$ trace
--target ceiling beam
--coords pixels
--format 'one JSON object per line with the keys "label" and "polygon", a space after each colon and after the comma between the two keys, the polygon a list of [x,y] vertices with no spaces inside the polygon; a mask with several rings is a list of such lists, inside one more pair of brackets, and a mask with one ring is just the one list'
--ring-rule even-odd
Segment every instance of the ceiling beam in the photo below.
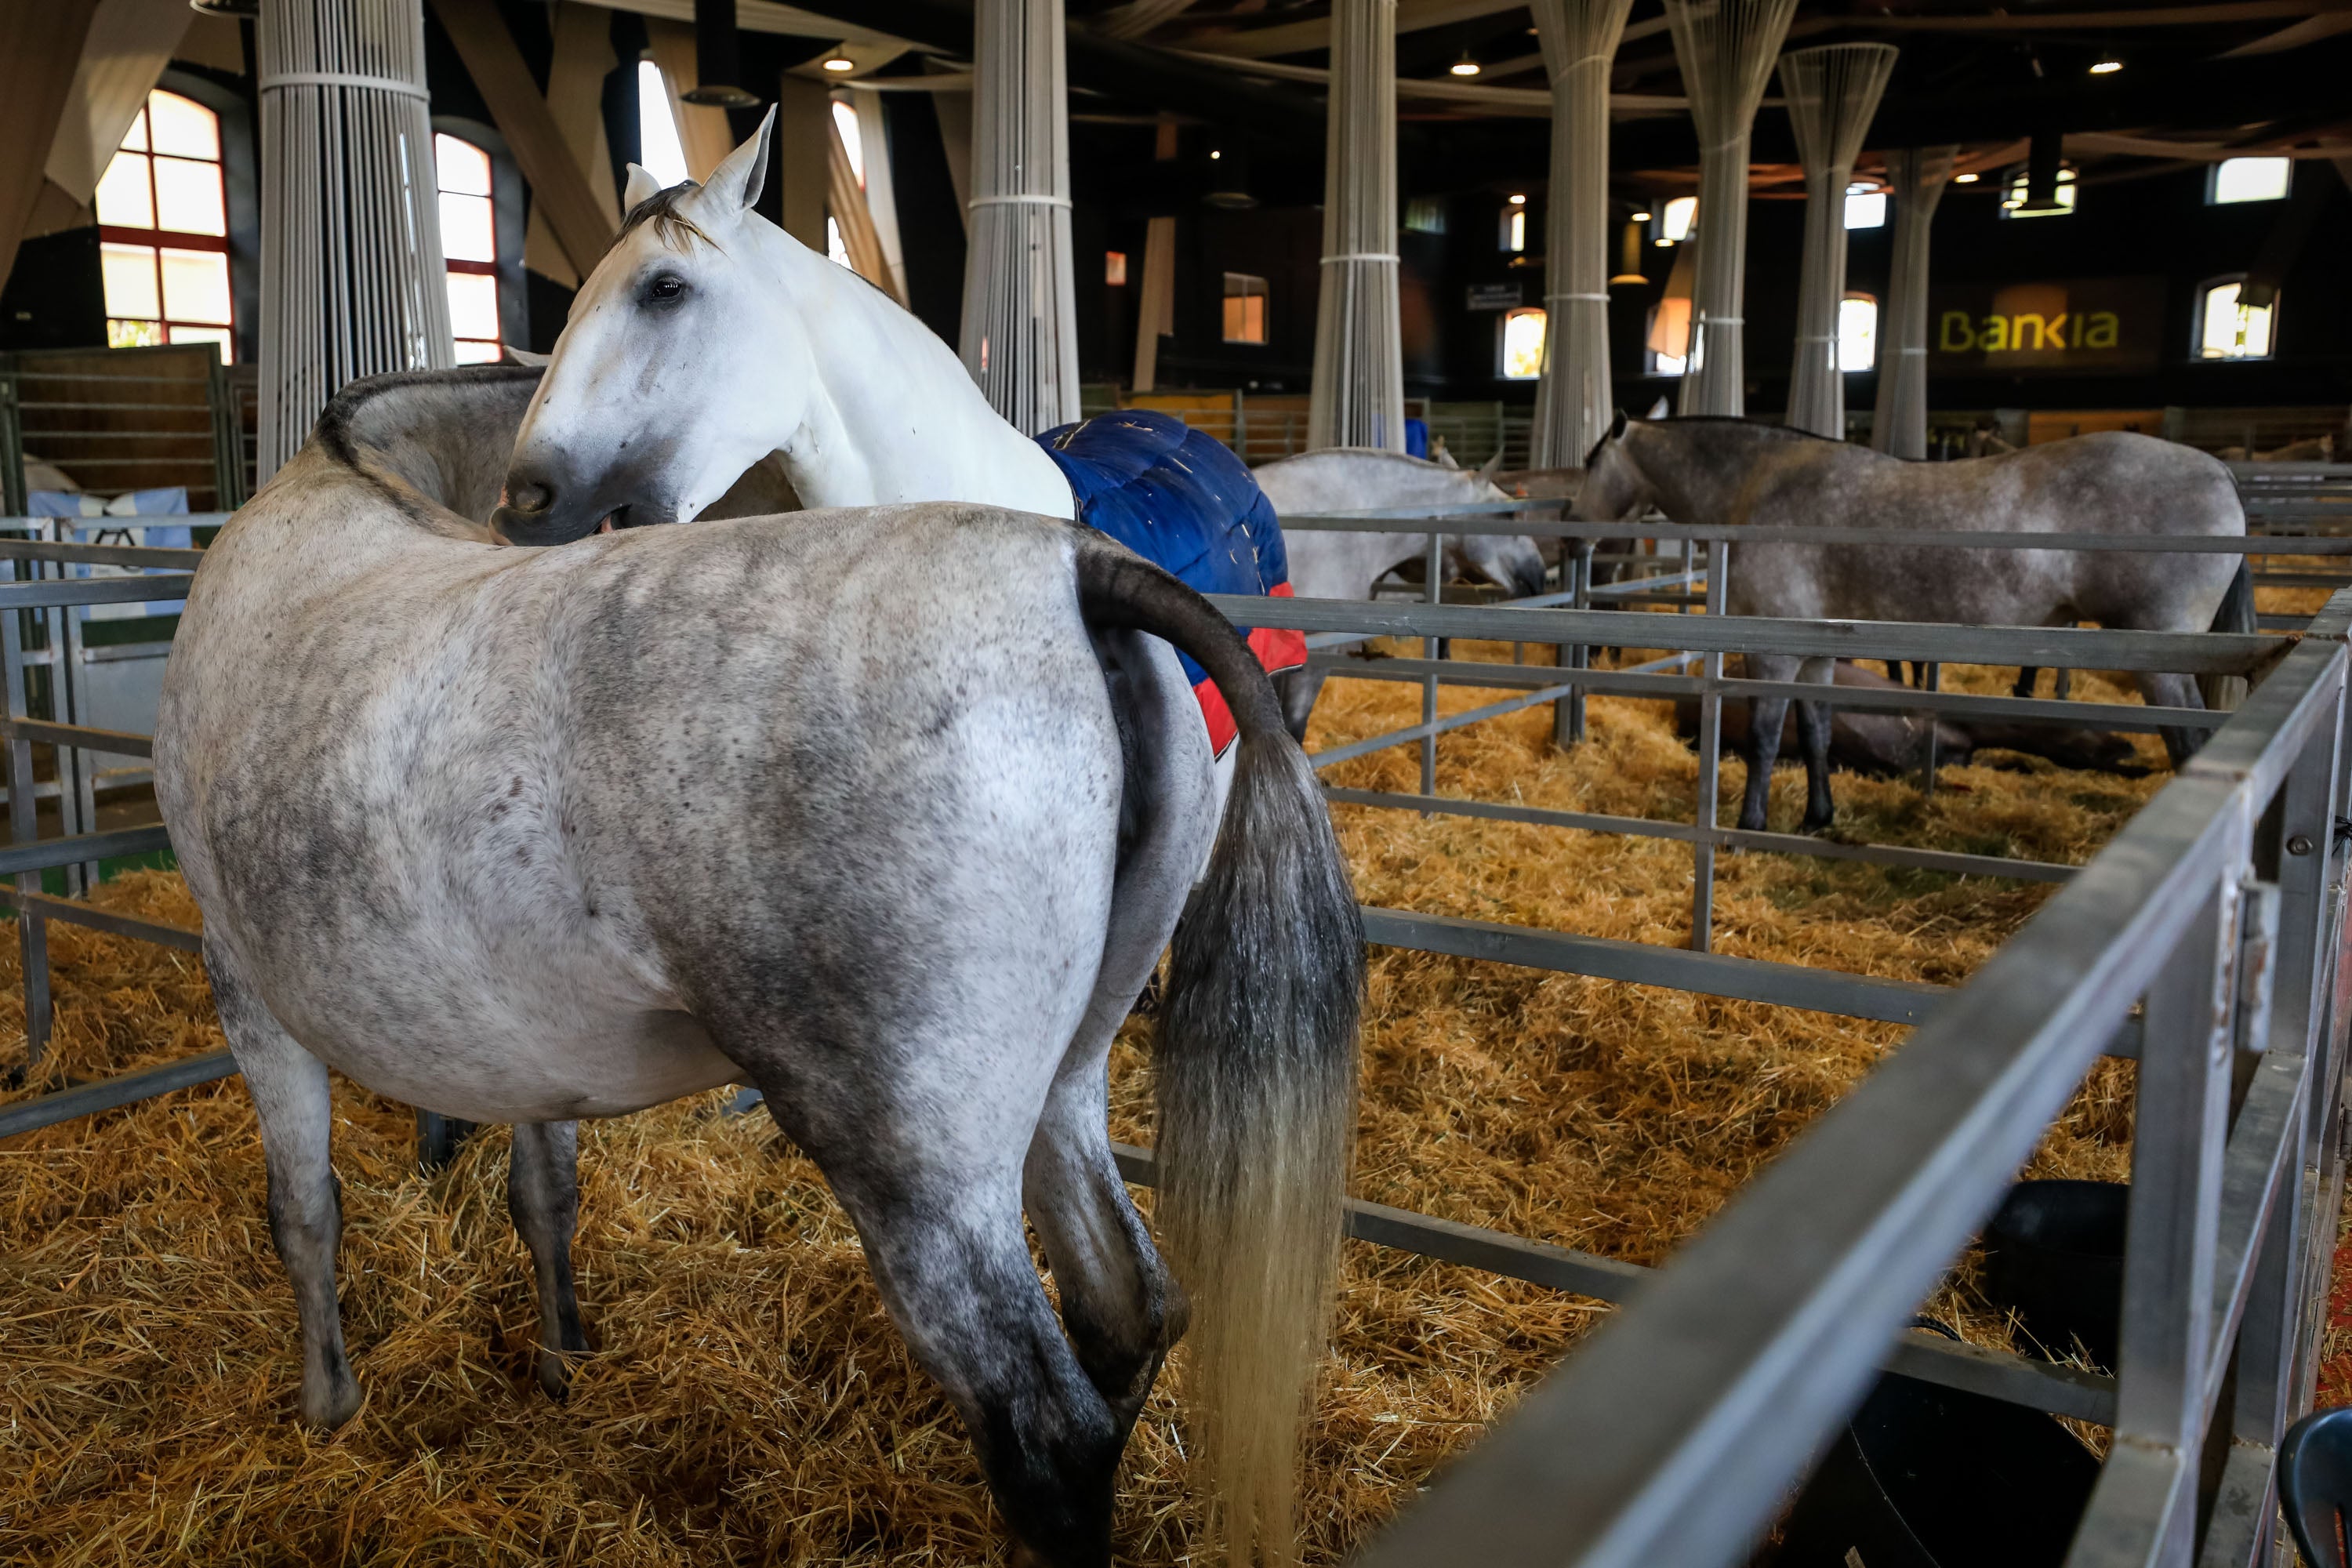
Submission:
{"label": "ceiling beam", "polygon": [[[1202,52],[1247,59],[1329,48],[1332,24],[1328,16],[1243,31],[1202,35],[1184,40],[1187,47]],[[1397,0],[1394,29],[1400,34],[1452,25],[1525,8],[1528,0]]]}

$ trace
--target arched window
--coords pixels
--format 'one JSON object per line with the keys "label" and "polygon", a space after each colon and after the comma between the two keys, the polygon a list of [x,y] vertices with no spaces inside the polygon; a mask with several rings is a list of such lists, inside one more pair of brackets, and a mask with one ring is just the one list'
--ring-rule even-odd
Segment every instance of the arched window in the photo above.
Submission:
{"label": "arched window", "polygon": [[2241,302],[2242,276],[2210,280],[2199,289],[2196,334],[2192,356],[2203,360],[2244,360],[2270,358],[2273,352],[2277,302],[2275,295],[2268,304],[2250,306]]}
{"label": "arched window", "polygon": [[1536,379],[1541,374],[1548,314],[1542,308],[1528,307],[1508,310],[1500,321],[1500,373],[1502,379],[1516,380]]}
{"label": "arched window", "polygon": [[1223,275],[1223,291],[1222,304],[1222,338],[1224,342],[1260,344],[1268,343],[1268,285],[1265,278],[1226,271]]}
{"label": "arched window", "polygon": [[1840,371],[1848,373],[1868,371],[1874,366],[1877,343],[1878,303],[1873,295],[1852,291],[1842,299],[1838,320],[1838,363]]}
{"label": "arched window", "polygon": [[1886,220],[1888,195],[1885,187],[1865,183],[1849,184],[1844,195],[1843,207],[1843,226],[1848,230],[1864,230],[1883,227]]}
{"label": "arched window", "polygon": [[446,133],[435,134],[441,237],[447,274],[448,304],[457,363],[495,363],[501,355],[499,320],[496,234],[490,156],[482,148]]}
{"label": "arched window", "polygon": [[689,177],[680,133],[672,110],[667,85],[659,67],[650,58],[638,62],[638,111],[640,140],[639,163],[666,189]]}
{"label": "arched window", "polygon": [[233,359],[233,316],[219,120],[213,110],[184,96],[159,89],[152,91],[97,186],[95,204],[100,229],[102,277],[110,347],[213,342],[225,363]]}

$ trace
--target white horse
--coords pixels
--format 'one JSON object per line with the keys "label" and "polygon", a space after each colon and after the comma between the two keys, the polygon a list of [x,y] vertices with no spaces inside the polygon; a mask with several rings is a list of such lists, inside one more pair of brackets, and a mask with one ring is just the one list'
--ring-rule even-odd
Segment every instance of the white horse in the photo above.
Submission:
{"label": "white horse", "polygon": [[[1460,506],[1511,499],[1490,481],[1500,457],[1475,472],[1382,449],[1335,448],[1278,459],[1252,470],[1280,518],[1391,508]],[[1370,598],[1381,576],[1402,565],[1427,561],[1430,533],[1301,530],[1286,531],[1291,585],[1300,597],[1342,599]],[[1450,574],[1475,574],[1519,597],[1541,594],[1546,586],[1546,567],[1538,542],[1526,535],[1462,534],[1445,536],[1444,564]],[[1326,676],[1309,667],[1276,678],[1293,734],[1301,738]]]}
{"label": "white horse", "polygon": [[[1250,648],[1196,593],[1099,535],[1035,516],[957,503],[822,511],[589,538],[556,550],[501,548],[486,527],[535,372],[484,367],[356,383],[329,405],[310,442],[224,529],[196,574],[168,665],[153,750],[157,796],[204,921],[205,964],[265,1141],[271,1232],[294,1285],[303,1343],[302,1415],[335,1425],[359,1405],[339,1321],[329,1071],[454,1118],[516,1122],[509,1205],[533,1256],[542,1311],[541,1382],[560,1397],[583,1339],[569,1258],[577,1211],[574,1119],[621,1114],[734,1080],[753,1082],[856,1222],[892,1318],[961,1413],[1024,1563],[1108,1568],[1115,1468],[1163,1357],[1197,1306],[1193,1376],[1236,1550],[1286,1557],[1304,1386],[1330,1300],[1355,1089],[1361,930],[1317,783]],[[1181,911],[1159,1040],[1160,1221],[1178,1269],[1171,1279],[1129,1201],[1107,1139],[1106,1053]],[[1210,670],[1241,726],[1232,800],[1218,833],[1205,737],[1173,644]],[[1024,1209],[1055,1275],[1064,1315],[1057,1322],[1030,1259]]]}

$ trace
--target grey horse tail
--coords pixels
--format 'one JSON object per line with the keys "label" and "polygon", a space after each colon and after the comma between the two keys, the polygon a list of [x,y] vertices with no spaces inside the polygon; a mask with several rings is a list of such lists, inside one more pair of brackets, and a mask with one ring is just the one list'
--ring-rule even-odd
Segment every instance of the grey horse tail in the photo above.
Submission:
{"label": "grey horse tail", "polygon": [[1231,1561],[1294,1559],[1293,1498],[1310,1377],[1328,1333],[1358,1088],[1358,1031],[1365,969],[1361,920],[1313,768],[1288,732],[1271,680],[1240,634],[1201,596],[1171,574],[1107,541],[1085,540],[1076,555],[1076,590],[1086,621],[1156,635],[1192,657],[1213,679],[1237,721],[1240,753],[1211,864],[1177,931],[1157,1036],[1158,1224],[1176,1272],[1192,1300],[1192,1363],[1186,1377],[1216,1483]]}
{"label": "grey horse tail", "polygon": [[[2215,632],[2252,633],[2258,629],[2250,563],[2242,557],[2208,629]],[[2242,700],[2248,687],[2244,677],[2205,674],[2196,677],[2202,702],[2210,711],[2232,709]]]}

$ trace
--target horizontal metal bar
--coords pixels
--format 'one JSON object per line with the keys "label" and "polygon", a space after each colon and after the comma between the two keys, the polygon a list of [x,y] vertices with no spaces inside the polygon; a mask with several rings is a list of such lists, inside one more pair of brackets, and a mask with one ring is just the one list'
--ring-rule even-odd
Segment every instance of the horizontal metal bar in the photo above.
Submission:
{"label": "horizontal metal bar", "polygon": [[152,575],[119,577],[52,579],[0,584],[0,611],[67,605],[153,601],[162,602],[185,599],[193,581],[193,573],[163,573]]}
{"label": "horizontal metal bar", "polygon": [[1979,855],[1876,844],[1856,845],[1800,835],[1735,829],[1717,829],[1717,842],[1729,847],[1861,862],[1901,868],[2042,882],[2063,882],[2072,879],[2078,868],[2017,858]]}
{"label": "horizontal metal bar", "polygon": [[0,719],[0,732],[36,743],[73,747],[127,755],[152,757],[152,737],[137,733],[27,719]]}
{"label": "horizontal metal bar", "polygon": [[0,845],[0,877],[80,863],[149,853],[171,848],[167,829],[158,825],[126,828],[22,843]]}
{"label": "horizontal metal bar", "polygon": [[2132,704],[2062,701],[2040,698],[1987,697],[1969,693],[1727,679],[1710,683],[1705,677],[1651,674],[1647,669],[1577,670],[1570,679],[1561,667],[1511,665],[1457,659],[1331,658],[1310,655],[1308,665],[1335,678],[1418,682],[1428,676],[1455,687],[1514,689],[1561,683],[1604,694],[1659,700],[1696,697],[1712,689],[1732,698],[1781,698],[1860,710],[2000,720],[2060,727],[2152,733],[2166,728],[2217,730],[2229,721],[2229,712]]}
{"label": "horizontal metal bar", "polygon": [[223,1049],[40,1096],[0,1107],[0,1139],[145,1100],[182,1089],[235,1075],[238,1069],[229,1050]]}
{"label": "horizontal metal bar", "polygon": [[1405,729],[1370,737],[1331,749],[1307,753],[1310,761],[1318,771],[1349,760],[1458,729],[1560,698],[1575,689],[1575,683],[1554,683],[1517,697],[1409,726]]}
{"label": "horizontal metal bar", "polygon": [[2286,637],[2226,633],[2161,633],[2071,627],[1981,627],[1945,624],[1672,615],[1659,613],[1211,595],[1208,600],[1236,625],[1311,631],[1349,631],[1375,635],[1851,658],[1901,659],[2081,668],[2244,675],[2292,645]]}
{"label": "horizontal metal bar", "polygon": [[0,908],[15,908],[21,912],[28,910],[39,916],[191,952],[202,952],[202,933],[198,931],[98,909],[78,900],[0,888]]}
{"label": "horizontal metal bar", "polygon": [[1366,938],[1381,945],[1675,989],[1692,993],[1916,1026],[1948,993],[1947,987],[1645,943],[1530,929],[1451,917],[1366,907],[1362,911]]}
{"label": "horizontal metal bar", "polygon": [[1369,512],[1308,514],[1279,519],[1285,531],[1527,535],[1540,538],[1598,540],[1625,538],[1738,543],[2087,552],[2250,555],[2282,554],[2352,554],[2352,539],[2319,541],[2299,537],[2292,542],[2256,535],[2196,536],[1988,531],[1926,530],[1840,526],[1673,523],[1661,521],[1547,521],[1508,514],[1561,505],[1552,502],[1477,503],[1458,508],[1387,509]]}
{"label": "horizontal metal bar", "polygon": [[[0,540],[0,559],[22,559],[131,567],[175,567],[192,571],[203,561],[205,551],[197,548],[119,545],[40,540]],[[163,526],[163,519],[127,520],[121,526]],[[169,526],[186,525],[187,519],[171,519]]]}
{"label": "horizontal metal bar", "polygon": [[2259,572],[2252,574],[2252,581],[2254,588],[2315,588],[2337,589],[2352,584],[2352,576],[2316,573],[2285,572]]}

